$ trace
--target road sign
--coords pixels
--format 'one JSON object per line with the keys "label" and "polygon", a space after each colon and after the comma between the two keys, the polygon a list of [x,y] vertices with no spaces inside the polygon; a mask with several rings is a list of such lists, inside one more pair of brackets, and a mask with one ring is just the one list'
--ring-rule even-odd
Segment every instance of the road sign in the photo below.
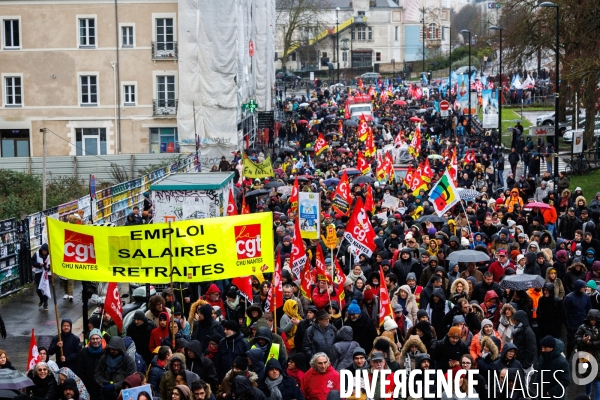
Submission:
{"label": "road sign", "polygon": [[541,126],[531,126],[529,127],[530,131],[529,135],[533,137],[550,136],[554,136],[555,134],[555,127],[550,125],[543,125]]}
{"label": "road sign", "polygon": [[267,111],[265,112],[258,112],[257,121],[258,125],[258,129],[268,128],[273,130],[274,126],[274,112],[272,111]]}
{"label": "road sign", "polygon": [[488,4],[488,8],[491,9],[497,9],[501,8],[501,3],[491,2],[489,3]]}
{"label": "road sign", "polygon": [[443,117],[447,117],[449,116],[449,112],[450,106],[449,102],[445,100],[442,100],[439,104],[440,111],[440,115]]}
{"label": "road sign", "polygon": [[90,177],[89,182],[89,186],[90,198],[93,199],[95,198],[96,190],[96,184],[95,175],[91,174]]}

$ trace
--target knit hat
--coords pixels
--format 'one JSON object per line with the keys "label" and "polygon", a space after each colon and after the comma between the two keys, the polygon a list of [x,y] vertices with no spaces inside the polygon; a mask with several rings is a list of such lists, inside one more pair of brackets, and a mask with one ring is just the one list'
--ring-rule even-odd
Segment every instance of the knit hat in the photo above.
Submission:
{"label": "knit hat", "polygon": [[416,281],[416,274],[413,272],[409,272],[406,277],[406,281],[412,280],[411,279]]}
{"label": "knit hat", "polygon": [[353,358],[357,356],[358,355],[363,355],[366,359],[366,351],[361,347],[356,347],[353,352]]}
{"label": "knit hat", "polygon": [[505,274],[506,276],[515,275],[516,273],[514,269],[510,267],[509,267],[505,269]]}
{"label": "knit hat", "polygon": [[235,289],[231,288],[232,289],[229,289],[226,295],[227,298],[236,299],[237,297],[237,291]]}
{"label": "knit hat", "polygon": [[466,278],[474,287],[476,283],[477,283],[475,277],[471,276],[469,276]]}
{"label": "knit hat", "polygon": [[237,357],[236,357],[232,365],[232,366],[244,371],[248,369],[248,361],[247,357],[239,356]]}
{"label": "knit hat", "polygon": [[93,329],[92,329],[88,337],[90,340],[92,337],[92,336],[96,335],[102,338],[102,333],[99,329],[95,328]]}
{"label": "knit hat", "polygon": [[240,331],[240,328],[238,323],[234,321],[230,320],[227,320],[222,323],[223,328],[226,329],[233,331],[237,333]]}
{"label": "knit hat", "polygon": [[389,316],[387,316],[384,318],[384,322],[383,326],[385,331],[390,331],[394,329],[397,329],[398,327],[397,323]]}
{"label": "knit hat", "polygon": [[555,348],[556,346],[556,342],[555,338],[550,335],[546,335],[540,342],[540,346],[544,347]]}
{"label": "knit hat", "polygon": [[292,240],[290,236],[288,235],[287,235],[283,238],[283,242],[291,242]]}
{"label": "knit hat", "polygon": [[456,315],[453,317],[452,324],[453,326],[458,324],[461,323],[465,324],[465,320],[464,316],[460,315]]}
{"label": "knit hat", "polygon": [[417,311],[417,320],[419,320],[424,317],[428,317],[428,315],[426,311],[421,309]]}
{"label": "knit hat", "polygon": [[214,334],[209,337],[209,341],[216,343],[220,343],[220,340],[223,339],[223,336],[217,333]]}
{"label": "knit hat", "polygon": [[519,255],[518,255],[516,259],[517,263],[519,263],[521,259],[525,258],[526,257],[522,254],[521,254]]}
{"label": "knit hat", "polygon": [[590,280],[588,281],[586,286],[594,290],[598,289],[597,288],[597,285],[595,281],[594,280]]}
{"label": "knit hat", "polygon": [[183,397],[179,400],[190,400],[190,395],[191,393],[189,388],[185,385],[176,385],[175,387],[179,390]]}
{"label": "knit hat", "polygon": [[379,338],[374,344],[374,348],[375,350],[379,350],[385,353],[388,353],[390,349],[390,345],[389,341],[383,338]]}
{"label": "knit hat", "polygon": [[358,305],[356,300],[353,300],[348,308],[348,313],[349,315],[356,314],[361,314],[361,310],[359,306]]}
{"label": "knit hat", "polygon": [[455,326],[451,327],[448,333],[448,337],[450,338],[451,337],[460,338],[461,334],[461,329],[458,327]]}
{"label": "knit hat", "polygon": [[370,301],[374,299],[375,295],[372,289],[368,289],[363,292],[363,296],[364,300],[369,301]]}
{"label": "knit hat", "polygon": [[483,319],[481,322],[481,328],[482,330],[485,326],[490,325],[491,325],[493,329],[493,322],[492,324],[491,320],[487,319]]}
{"label": "knit hat", "polygon": [[466,237],[462,237],[461,240],[461,245],[464,246],[464,247],[469,246],[469,241]]}
{"label": "knit hat", "polygon": [[133,319],[136,320],[142,320],[142,321],[146,320],[146,319],[145,315],[143,311],[138,310],[138,311],[135,312],[134,315]]}

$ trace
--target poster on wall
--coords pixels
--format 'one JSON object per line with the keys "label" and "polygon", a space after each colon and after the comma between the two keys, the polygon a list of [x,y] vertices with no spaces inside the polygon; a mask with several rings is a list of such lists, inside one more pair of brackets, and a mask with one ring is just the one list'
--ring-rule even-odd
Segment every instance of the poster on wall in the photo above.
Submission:
{"label": "poster on wall", "polygon": [[482,97],[483,119],[483,128],[498,128],[498,94],[497,90],[487,89],[482,91]]}
{"label": "poster on wall", "polygon": [[302,239],[320,239],[320,196],[318,193],[304,192],[299,192],[299,220],[301,235]]}
{"label": "poster on wall", "polygon": [[460,106],[461,111],[465,114],[468,107],[468,95],[469,91],[468,84],[468,75],[458,75],[458,87],[457,96],[456,100]]}
{"label": "poster on wall", "polygon": [[573,139],[572,144],[573,148],[572,152],[576,154],[582,153],[583,151],[583,139],[584,131],[582,130],[577,130],[573,132]]}

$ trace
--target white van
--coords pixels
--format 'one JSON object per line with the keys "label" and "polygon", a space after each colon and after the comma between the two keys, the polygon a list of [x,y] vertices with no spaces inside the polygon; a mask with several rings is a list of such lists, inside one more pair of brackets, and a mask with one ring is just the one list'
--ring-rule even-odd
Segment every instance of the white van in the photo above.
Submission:
{"label": "white van", "polygon": [[356,119],[360,118],[361,115],[368,115],[372,117],[372,103],[354,103],[356,104],[352,104],[348,105],[348,109],[351,116],[352,117],[356,117]]}

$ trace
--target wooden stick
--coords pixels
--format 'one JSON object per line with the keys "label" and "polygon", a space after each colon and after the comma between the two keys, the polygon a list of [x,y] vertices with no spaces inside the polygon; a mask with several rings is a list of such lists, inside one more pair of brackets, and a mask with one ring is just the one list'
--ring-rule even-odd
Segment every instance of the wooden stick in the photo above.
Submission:
{"label": "wooden stick", "polygon": [[[61,328],[60,324],[56,298],[54,274],[52,272],[51,277],[51,284],[53,300],[55,312],[55,316],[57,328],[58,340],[60,342],[62,342],[61,332]],[[46,216],[46,226],[47,228],[48,246],[50,250],[50,231],[48,222],[50,217]],[[60,348],[61,358],[64,357],[63,348],[62,345]],[[50,251],[48,257],[52,257]],[[52,261],[51,264],[52,266]]]}
{"label": "wooden stick", "polygon": [[[170,322],[171,326],[168,328],[171,330],[172,346],[173,351],[175,351],[175,344],[176,346],[174,327],[175,323],[174,322],[174,302],[173,295],[174,291],[173,286],[173,272],[172,249],[172,233],[169,236],[169,246],[170,254],[169,258],[170,266],[170,289],[172,298],[171,301],[171,318]],[[169,221],[169,232],[173,232],[171,228],[171,221]]]}

